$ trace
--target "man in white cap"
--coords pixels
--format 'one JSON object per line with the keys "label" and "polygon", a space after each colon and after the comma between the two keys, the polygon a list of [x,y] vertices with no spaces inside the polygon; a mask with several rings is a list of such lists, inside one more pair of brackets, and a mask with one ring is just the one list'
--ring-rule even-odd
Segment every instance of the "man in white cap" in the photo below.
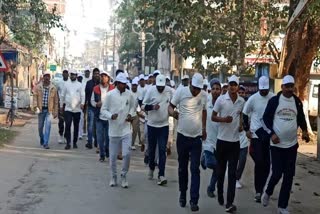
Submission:
{"label": "man in white cap", "polygon": [[[51,127],[51,122],[52,118],[56,118],[58,115],[58,97],[57,90],[51,82],[51,71],[46,71],[43,75],[43,81],[37,85],[36,85],[33,96],[33,106],[35,111],[38,112],[38,129],[40,140],[40,144],[44,149],[49,149],[49,143]],[[45,128],[44,134],[43,132],[43,128]]]}
{"label": "man in white cap", "polygon": [[262,117],[268,102],[274,95],[273,93],[269,92],[269,78],[265,76],[259,77],[258,87],[259,91],[254,94],[249,98],[244,107],[243,112],[243,127],[246,132],[246,136],[251,140],[249,152],[255,164],[254,169],[254,182],[256,194],[255,197],[255,201],[260,204],[263,191],[265,185],[269,174],[270,168],[270,144],[268,136],[265,135],[262,126],[261,119]]}
{"label": "man in white cap", "polygon": [[[207,100],[202,91],[203,85],[203,77],[200,73],[195,73],[192,78],[191,85],[188,87],[182,87],[178,88],[174,95],[168,108],[169,114],[171,116],[178,120],[177,135],[177,147],[179,167],[179,187],[180,193],[179,202],[181,207],[186,207],[186,194],[188,187],[188,168],[189,160],[191,157],[191,164],[190,168],[191,172],[190,205],[191,211],[198,211],[199,209],[198,205],[200,182],[200,160],[202,148],[202,140],[206,140],[206,122],[207,112],[206,108],[207,104]],[[174,110],[178,105],[179,111]]]}
{"label": "man in white cap", "polygon": [[164,185],[167,183],[167,179],[165,177],[166,151],[169,131],[168,114],[168,107],[172,96],[172,92],[170,88],[166,86],[166,80],[165,76],[160,74],[156,78],[156,85],[151,87],[147,92],[144,98],[142,107],[148,114],[148,119],[147,124],[148,128],[148,132],[149,170],[148,178],[152,181],[155,168],[155,159],[156,147],[158,146],[158,152],[159,161],[158,165],[159,169],[158,178],[158,185]]}
{"label": "man in white cap", "polygon": [[114,89],[114,86],[110,84],[110,75],[108,72],[104,71],[100,71],[100,84],[94,87],[91,99],[91,104],[95,109],[95,121],[97,142],[99,146],[99,153],[100,157],[99,161],[104,163],[105,159],[105,158],[109,158],[109,139],[108,132],[109,124],[107,120],[101,120],[99,117],[101,107],[104,102],[105,102],[106,98],[108,92]]}
{"label": "man in white cap", "polygon": [[295,170],[298,146],[297,133],[298,126],[302,129],[302,139],[309,143],[309,137],[302,103],[298,97],[294,94],[295,82],[293,76],[288,75],[283,78],[281,87],[282,91],[270,99],[265,110],[263,117],[263,121],[265,125],[265,129],[271,137],[270,144],[272,167],[272,173],[266,189],[262,197],[262,202],[265,207],[269,204],[270,197],[273,193],[275,187],[282,177],[282,183],[278,200],[278,214],[288,214],[289,212],[287,208],[290,196]]}
{"label": "man in white cap", "polygon": [[189,75],[184,75],[181,80],[182,80],[182,83],[181,83],[183,87],[185,87],[189,86],[189,78],[190,80]]}
{"label": "man in white cap", "polygon": [[212,116],[212,120],[218,123],[218,132],[216,148],[217,168],[217,174],[218,178],[217,185],[218,201],[220,205],[224,205],[224,197],[223,193],[224,181],[227,163],[228,163],[228,186],[227,195],[226,212],[234,212],[237,206],[233,205],[235,195],[236,183],[236,172],[237,168],[240,149],[240,141],[239,143],[240,136],[239,134],[242,129],[241,120],[243,107],[245,102],[243,98],[238,95],[239,83],[239,78],[233,74],[228,81],[229,86],[226,94],[220,96],[217,100],[214,106]]}
{"label": "man in white cap", "polygon": [[138,93],[138,89],[139,77],[135,77],[132,81],[131,92],[134,99],[135,106],[135,110],[132,116],[133,119],[132,124],[132,144],[131,148],[132,150],[136,150],[135,143],[136,138],[138,135],[139,144],[142,145],[141,135],[140,130],[139,118],[138,114],[140,111],[140,109],[138,101],[139,94]]}
{"label": "man in white cap", "polygon": [[131,129],[132,115],[134,114],[135,108],[134,100],[131,92],[126,89],[127,79],[125,73],[119,73],[116,77],[116,88],[113,90],[107,93],[106,100],[102,104],[100,115],[100,120],[109,120],[109,149],[110,157],[109,161],[111,170],[111,175],[110,186],[113,187],[117,185],[117,156],[119,152],[119,148],[122,147],[122,153],[123,161],[121,173],[121,186],[124,188],[128,188],[127,174],[129,170],[130,160],[130,156],[132,137]]}
{"label": "man in white cap", "polygon": [[70,71],[70,82],[66,83],[61,95],[61,99],[60,108],[64,113],[64,117],[66,125],[65,134],[67,142],[65,149],[68,150],[71,148],[71,128],[72,122],[74,127],[73,142],[73,147],[74,149],[78,148],[77,145],[79,130],[79,126],[81,111],[83,111],[85,100],[85,95],[81,83],[77,81],[77,71]]}

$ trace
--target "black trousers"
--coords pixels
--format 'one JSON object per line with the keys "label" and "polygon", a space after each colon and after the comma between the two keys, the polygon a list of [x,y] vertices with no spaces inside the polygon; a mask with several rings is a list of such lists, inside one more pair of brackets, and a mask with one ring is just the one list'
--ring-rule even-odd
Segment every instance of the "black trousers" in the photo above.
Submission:
{"label": "black trousers", "polygon": [[254,182],[256,193],[258,193],[262,194],[268,178],[270,171],[270,142],[268,141],[257,138],[252,138],[249,150],[250,155],[252,158],[255,164],[254,169]]}
{"label": "black trousers", "polygon": [[228,162],[228,180],[227,201],[227,205],[232,205],[235,197],[236,179],[236,174],[239,157],[240,149],[240,142],[231,142],[225,141],[218,139],[217,142],[216,150],[217,166],[217,176],[218,174],[217,189],[218,195],[223,196],[224,181],[227,164]]}
{"label": "black trousers", "polygon": [[[64,125],[65,121],[64,119],[64,115],[63,110],[62,112],[60,108],[59,107],[58,116],[58,121],[59,135],[62,136],[64,135],[65,138],[64,132],[65,134]],[[59,105],[60,107],[60,104]]]}
{"label": "black trousers", "polygon": [[79,125],[81,113],[79,112],[75,113],[67,111],[64,112],[64,117],[66,125],[65,131],[65,135],[67,142],[68,145],[70,145],[71,141],[71,127],[73,121],[74,130],[73,137],[73,143],[77,143],[79,132]]}

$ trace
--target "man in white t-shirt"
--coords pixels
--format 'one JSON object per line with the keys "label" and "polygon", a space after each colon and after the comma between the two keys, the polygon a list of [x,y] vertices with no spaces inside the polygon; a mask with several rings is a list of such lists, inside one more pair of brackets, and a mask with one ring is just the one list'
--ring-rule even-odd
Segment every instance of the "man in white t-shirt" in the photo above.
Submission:
{"label": "man in white t-shirt", "polygon": [[236,172],[237,168],[240,149],[240,141],[239,143],[240,136],[239,134],[241,130],[241,113],[245,102],[243,98],[238,95],[239,82],[239,78],[234,75],[229,78],[228,83],[228,92],[218,98],[214,106],[212,116],[212,120],[219,123],[219,127],[218,132],[216,149],[217,155],[217,164],[218,181],[217,185],[218,201],[220,205],[224,205],[224,198],[223,193],[224,181],[227,163],[228,163],[228,186],[227,195],[226,212],[233,212],[236,210],[236,206],[233,203],[235,195],[236,181]]}
{"label": "man in white t-shirt", "polygon": [[265,125],[265,130],[270,134],[271,138],[270,142],[271,146],[272,173],[265,192],[262,197],[262,202],[264,206],[268,205],[270,197],[273,193],[275,187],[282,177],[282,182],[278,202],[278,214],[288,214],[289,212],[287,208],[290,196],[293,180],[295,173],[295,169],[298,145],[297,136],[297,130],[299,126],[302,130],[302,139],[309,143],[309,137],[302,103],[298,97],[294,93],[294,84],[295,82],[293,76],[288,75],[283,78],[281,87],[282,91],[269,100],[263,116],[263,121]]}
{"label": "man in white t-shirt", "polygon": [[247,137],[251,140],[249,152],[255,164],[254,169],[254,183],[256,192],[255,199],[257,203],[261,203],[261,198],[263,191],[265,185],[270,171],[270,140],[264,133],[261,122],[262,117],[268,102],[274,95],[273,93],[269,92],[269,78],[265,76],[259,77],[259,82],[258,87],[259,91],[251,96],[246,103],[243,110],[243,115],[244,129],[246,132]]}
{"label": "man in white t-shirt", "polygon": [[[186,207],[186,192],[188,188],[188,169],[189,159],[191,159],[191,164],[190,171],[191,169],[190,207],[192,211],[198,211],[199,209],[198,205],[200,182],[200,169],[199,169],[202,146],[202,140],[206,140],[206,133],[207,101],[205,96],[203,95],[204,91],[202,91],[203,85],[203,77],[200,73],[195,73],[192,78],[191,85],[188,87],[182,87],[178,88],[174,95],[168,109],[170,117],[171,116],[178,120],[177,135],[177,147],[179,167],[179,185],[180,195],[179,202],[181,207]],[[174,110],[178,106],[179,112]]]}
{"label": "man in white t-shirt", "polygon": [[172,92],[170,88],[165,85],[166,84],[165,75],[158,75],[156,78],[156,85],[152,86],[147,92],[145,97],[143,101],[143,108],[148,114],[147,129],[148,127],[148,140],[149,146],[148,150],[149,154],[149,173],[148,175],[150,180],[153,179],[153,175],[155,168],[155,158],[156,148],[158,145],[158,153],[159,161],[158,165],[159,169],[158,180],[158,185],[164,185],[167,183],[167,179],[165,177],[166,151],[167,144],[169,131],[168,114],[168,107],[172,96]]}

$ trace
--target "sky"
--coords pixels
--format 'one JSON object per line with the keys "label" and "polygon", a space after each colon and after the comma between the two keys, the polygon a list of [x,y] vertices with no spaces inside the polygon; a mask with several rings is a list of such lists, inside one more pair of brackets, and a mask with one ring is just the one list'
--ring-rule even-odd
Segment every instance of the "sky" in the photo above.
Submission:
{"label": "sky", "polygon": [[84,50],[84,45],[86,40],[94,40],[93,32],[95,27],[107,29],[108,27],[108,21],[110,16],[112,12],[111,0],[66,0],[66,9],[65,13],[64,22],[70,31],[70,45],[69,54],[76,56],[81,56],[81,54]]}

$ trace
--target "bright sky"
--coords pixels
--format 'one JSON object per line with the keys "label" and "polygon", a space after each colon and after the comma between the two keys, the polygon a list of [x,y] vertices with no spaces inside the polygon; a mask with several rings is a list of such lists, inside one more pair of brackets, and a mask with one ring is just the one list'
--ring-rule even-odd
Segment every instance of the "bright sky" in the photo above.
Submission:
{"label": "bright sky", "polygon": [[80,56],[84,49],[84,45],[86,40],[93,40],[93,28],[97,27],[106,29],[109,28],[108,24],[108,20],[112,10],[111,5],[112,0],[66,0],[66,9],[64,21],[70,31],[70,46],[69,53],[74,56]]}

